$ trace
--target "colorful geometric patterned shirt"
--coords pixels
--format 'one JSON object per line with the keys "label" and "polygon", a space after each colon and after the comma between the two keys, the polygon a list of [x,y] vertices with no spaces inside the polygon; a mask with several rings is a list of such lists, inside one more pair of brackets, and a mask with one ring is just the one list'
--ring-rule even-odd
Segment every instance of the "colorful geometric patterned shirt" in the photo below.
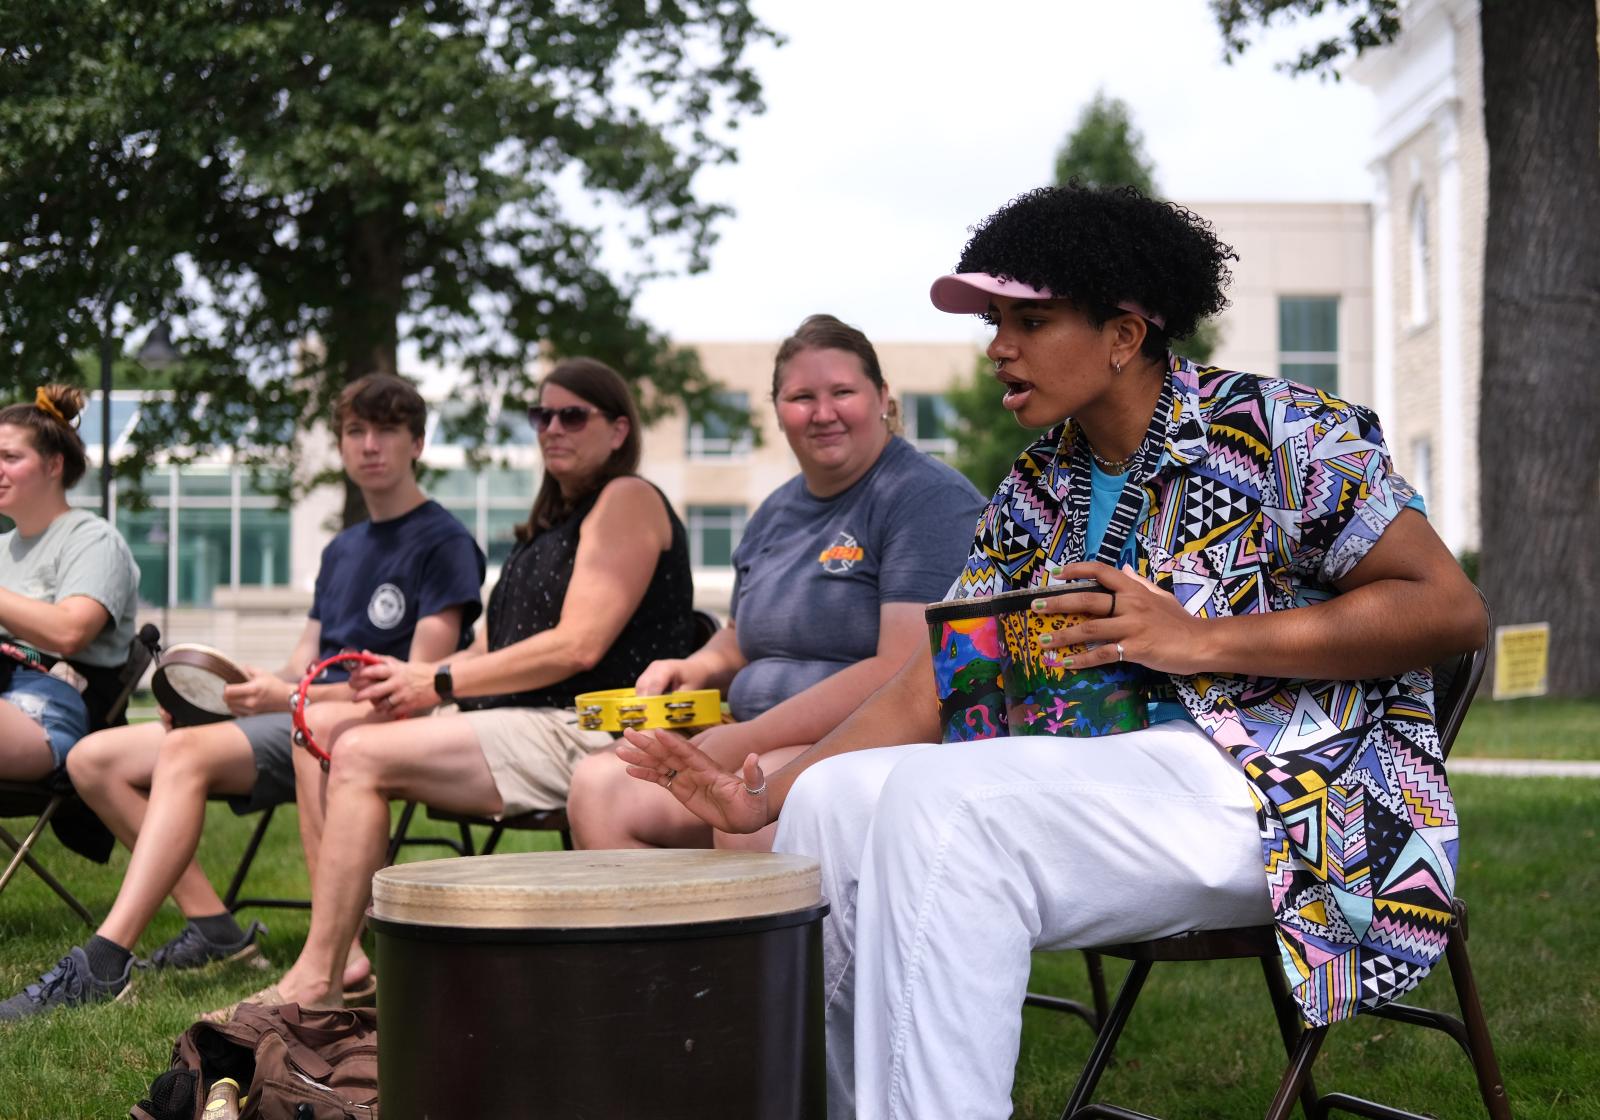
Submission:
{"label": "colorful geometric patterned shirt", "polygon": [[[1387,1003],[1415,986],[1442,952],[1451,912],[1458,830],[1434,722],[1431,672],[1423,668],[1398,677],[1359,681],[1321,681],[1208,674],[1167,678],[1193,720],[1240,762],[1252,786],[1283,968],[1307,1023],[1323,1024]],[[1373,412],[1292,382],[1209,368],[1174,358],[1149,430],[1137,453],[1120,511],[1124,532],[1107,531],[1107,547],[1119,550],[1128,530],[1135,538],[1137,570],[1198,617],[1213,618],[1293,609],[1327,600],[1415,493],[1393,468]],[[1083,559],[1091,460],[1088,445],[1070,422],[1053,429],[1024,451],[986,509],[956,595],[981,595],[1044,584],[1049,567]]]}

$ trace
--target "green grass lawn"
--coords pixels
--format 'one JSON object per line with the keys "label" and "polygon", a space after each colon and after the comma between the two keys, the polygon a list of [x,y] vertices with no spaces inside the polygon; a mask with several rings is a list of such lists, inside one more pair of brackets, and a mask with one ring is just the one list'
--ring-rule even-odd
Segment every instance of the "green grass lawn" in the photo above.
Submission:
{"label": "green grass lawn", "polygon": [[1573,760],[1600,760],[1600,698],[1570,699],[1534,698],[1499,701],[1491,701],[1485,688],[1471,707],[1452,752],[1460,757],[1525,758]]}
{"label": "green grass lawn", "polygon": [[[1600,927],[1593,918],[1600,900],[1600,783],[1583,779],[1500,779],[1464,775],[1455,782],[1465,838],[1460,890],[1472,905],[1471,950],[1515,1113],[1519,1120],[1547,1117],[1600,1117]],[[1259,1116],[1277,1081],[1280,1053],[1258,966],[1253,961],[1158,966],[1102,1089],[1103,1098],[1167,1117],[1203,1119]],[[266,974],[237,967],[205,975],[139,975],[135,1003],[82,1009],[0,1029],[0,1119],[33,1120],[124,1116],[155,1074],[167,1066],[172,1040],[199,1013],[261,987]],[[1379,1020],[1358,1020],[1334,1029],[1316,1071],[1324,1088],[1357,1088],[1442,1117],[1481,1117],[1468,1064],[1449,1041]],[[0,898],[0,988],[8,995],[35,977],[86,932],[71,912],[26,872]],[[1016,1089],[1017,1115],[1041,1120],[1057,1116],[1090,1043],[1082,1022],[1048,1012],[1028,1010]],[[304,878],[291,811],[281,811],[250,881],[255,893],[304,893]],[[113,896],[127,857],[120,852],[104,869],[87,863],[45,840],[45,858],[100,913]],[[242,849],[251,824],[214,805],[200,856],[216,878],[224,878]],[[1081,995],[1086,987],[1078,953],[1049,953],[1036,956],[1034,989]],[[305,912],[269,911],[267,950],[279,966],[289,963],[306,931]],[[147,951],[178,930],[180,918],[169,906],[140,947]],[[1418,997],[1450,1003],[1448,980],[1438,974],[1424,983]],[[506,850],[551,845],[550,834],[513,834]],[[407,858],[429,858],[432,849],[412,849]],[[1110,961],[1113,983],[1120,979],[1120,965]]]}

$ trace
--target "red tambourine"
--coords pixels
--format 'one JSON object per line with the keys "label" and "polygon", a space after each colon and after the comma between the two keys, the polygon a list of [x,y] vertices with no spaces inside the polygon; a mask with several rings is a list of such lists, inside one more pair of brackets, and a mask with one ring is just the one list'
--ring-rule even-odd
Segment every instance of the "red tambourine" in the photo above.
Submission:
{"label": "red tambourine", "polygon": [[292,695],[290,701],[294,731],[293,741],[320,761],[322,767],[326,772],[331,761],[331,755],[316,743],[305,720],[306,699],[311,685],[328,668],[338,665],[356,666],[382,664],[384,659],[378,656],[361,652],[345,651],[317,662],[310,666]]}

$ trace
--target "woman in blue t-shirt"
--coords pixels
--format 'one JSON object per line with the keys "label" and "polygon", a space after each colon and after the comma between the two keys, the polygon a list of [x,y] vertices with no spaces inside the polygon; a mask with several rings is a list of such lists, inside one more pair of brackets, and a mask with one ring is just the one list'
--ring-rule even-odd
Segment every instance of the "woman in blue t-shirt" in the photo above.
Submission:
{"label": "woman in blue t-shirt", "polygon": [[[942,597],[959,571],[983,500],[966,478],[893,434],[893,405],[874,348],[862,332],[829,315],[812,315],[780,346],[774,364],[772,395],[777,419],[799,463],[801,472],[767,498],[749,521],[733,559],[735,577],[730,624],[689,657],[655,662],[639,677],[636,687],[643,693],[714,688],[725,692],[735,721],[705,732],[695,741],[729,766],[754,751],[775,767],[829,731],[893,673],[926,638],[923,606]],[[578,847],[709,847],[713,833],[666,792],[630,780],[613,752],[585,759],[574,775],[567,811]]]}
{"label": "woman in blue t-shirt", "polygon": [[71,747],[90,730],[91,704],[102,710],[118,689],[117,671],[125,662],[134,631],[139,571],[126,544],[112,527],[93,513],[70,508],[66,493],[86,472],[85,447],[72,424],[85,402],[81,390],[52,384],[37,391],[34,403],[17,403],[0,410],[0,511],[15,527],[0,535],[0,779],[35,781],[59,772]]}

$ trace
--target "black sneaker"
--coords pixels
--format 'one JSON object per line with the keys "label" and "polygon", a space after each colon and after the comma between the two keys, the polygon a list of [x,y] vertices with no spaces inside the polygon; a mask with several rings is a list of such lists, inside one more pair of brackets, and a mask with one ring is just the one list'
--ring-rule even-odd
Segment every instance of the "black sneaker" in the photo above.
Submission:
{"label": "black sneaker", "polygon": [[267,931],[259,921],[252,921],[238,940],[226,943],[213,942],[192,923],[186,923],[180,933],[155,951],[148,962],[149,966],[158,969],[195,969],[222,962],[251,962],[253,967],[266,969],[269,965],[256,942],[257,935]]}
{"label": "black sneaker", "polygon": [[92,973],[83,947],[74,947],[55,967],[43,975],[38,983],[29,985],[20,993],[0,1003],[0,1021],[16,1021],[59,1008],[72,1007],[93,1003],[120,1001],[131,992],[130,980],[132,959],[126,964],[120,977],[107,981],[96,979]]}

